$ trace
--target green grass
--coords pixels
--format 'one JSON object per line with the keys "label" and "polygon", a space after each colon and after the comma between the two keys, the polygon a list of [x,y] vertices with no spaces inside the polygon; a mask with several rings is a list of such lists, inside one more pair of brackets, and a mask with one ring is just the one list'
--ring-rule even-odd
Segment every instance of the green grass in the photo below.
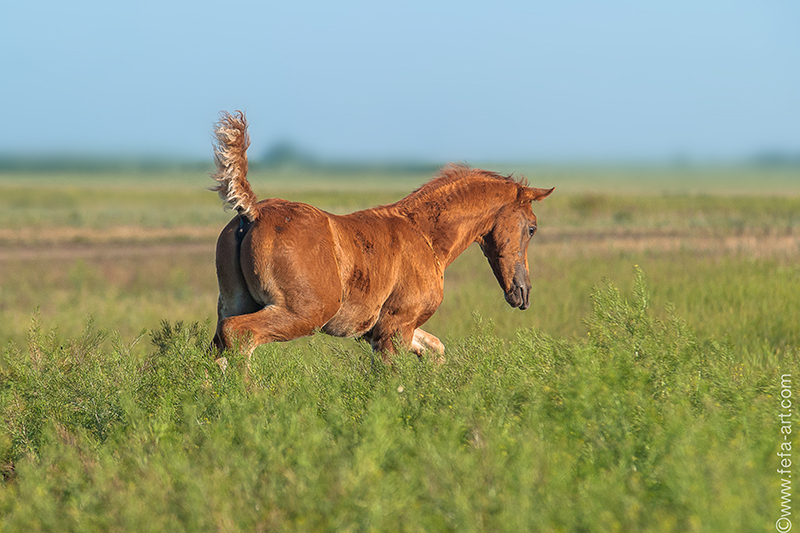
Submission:
{"label": "green grass", "polygon": [[[228,219],[203,173],[54,175],[0,174],[0,470],[0,531],[180,530],[413,531],[771,531],[779,515],[778,426],[780,374],[799,375],[800,317],[800,250],[797,246],[800,180],[793,169],[598,170],[536,168],[525,171],[533,185],[558,187],[556,195],[534,206],[541,227],[530,249],[532,305],[526,312],[509,309],[481,251],[473,246],[446,271],[444,303],[424,328],[446,342],[446,362],[440,366],[403,353],[387,368],[361,343],[321,335],[257,349],[246,381],[241,357],[230,355],[231,368],[223,375],[207,353],[217,297],[213,262],[214,236]],[[281,196],[341,212],[397,200],[427,179],[422,175],[256,173],[251,177],[259,196]]]}
{"label": "green grass", "polygon": [[306,346],[268,346],[255,357],[246,384],[239,358],[223,376],[205,352],[208,330],[177,324],[164,326],[151,337],[153,347],[141,360],[131,355],[130,345],[116,338],[113,349],[100,349],[103,334],[88,327],[81,337],[70,339],[44,333],[33,323],[28,351],[7,350],[2,374],[3,458],[8,479],[0,496],[4,530],[268,530],[327,531],[394,530],[425,531],[767,531],[777,495],[775,467],[779,373],[798,373],[798,351],[786,350],[757,365],[742,365],[724,344],[697,337],[681,318],[654,319],[650,311],[648,290],[640,277],[627,300],[610,284],[595,291],[585,339],[556,339],[535,329],[519,330],[511,343],[500,340],[482,320],[474,324],[473,333],[451,344],[446,365],[438,366],[405,353],[388,369],[360,345],[343,349],[318,337]]}

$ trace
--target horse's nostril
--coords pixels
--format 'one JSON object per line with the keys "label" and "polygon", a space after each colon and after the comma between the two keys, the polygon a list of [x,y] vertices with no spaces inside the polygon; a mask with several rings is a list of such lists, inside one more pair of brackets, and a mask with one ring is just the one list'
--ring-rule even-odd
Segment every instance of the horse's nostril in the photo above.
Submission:
{"label": "horse's nostril", "polygon": [[514,308],[518,308],[525,311],[529,306],[529,299],[530,289],[524,285],[516,285],[515,283],[509,291],[505,292],[505,298],[508,304]]}
{"label": "horse's nostril", "polygon": [[520,293],[520,297],[521,303],[519,308],[522,310],[526,310],[530,305],[529,298],[530,294],[530,290],[525,286],[519,288]]}

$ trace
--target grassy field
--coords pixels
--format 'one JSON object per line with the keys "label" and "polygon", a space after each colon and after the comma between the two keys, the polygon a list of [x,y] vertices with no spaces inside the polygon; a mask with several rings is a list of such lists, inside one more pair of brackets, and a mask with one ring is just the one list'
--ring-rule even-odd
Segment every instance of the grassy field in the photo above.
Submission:
{"label": "grassy field", "polygon": [[[0,493],[0,530],[56,530],[539,531],[772,531],[780,514],[781,375],[797,376],[800,352],[800,170],[788,168],[505,168],[526,175],[533,186],[557,186],[555,195],[535,207],[540,229],[530,248],[532,306],[525,312],[509,309],[480,251],[472,247],[447,270],[444,303],[425,328],[446,342],[448,360],[441,367],[405,354],[390,369],[377,362],[362,343],[321,336],[259,348],[246,385],[238,358],[223,376],[206,353],[217,305],[213,255],[215,236],[228,219],[203,172],[0,174],[0,339],[5,350],[0,371],[0,464],[5,478]],[[422,173],[254,172],[250,177],[258,195],[306,201],[336,213],[398,200],[430,177]]]}

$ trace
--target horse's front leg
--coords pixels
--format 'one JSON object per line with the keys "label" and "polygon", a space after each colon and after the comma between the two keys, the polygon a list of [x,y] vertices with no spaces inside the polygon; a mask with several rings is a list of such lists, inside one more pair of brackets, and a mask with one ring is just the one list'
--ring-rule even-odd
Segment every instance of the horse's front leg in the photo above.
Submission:
{"label": "horse's front leg", "polygon": [[444,346],[437,337],[409,324],[394,328],[389,328],[384,324],[379,323],[367,337],[374,351],[379,352],[385,363],[391,364],[391,356],[396,353],[397,349],[403,349],[408,350],[421,357],[427,353],[435,354],[433,361],[440,364],[444,362]]}
{"label": "horse's front leg", "polygon": [[434,361],[443,362],[444,345],[436,337],[416,327],[417,325],[425,322],[431,316],[442,301],[443,292],[440,279],[432,280],[417,272],[417,276],[399,285],[407,288],[402,294],[394,295],[383,306],[378,320],[369,333],[369,338],[374,351],[382,353],[383,361],[390,365],[390,356],[395,353],[397,348],[411,351],[419,356],[426,351],[431,351],[439,355]]}
{"label": "horse's front leg", "polygon": [[386,324],[386,321],[379,321],[372,330],[362,337],[369,342],[374,352],[379,353],[386,364],[391,364],[391,357],[399,350],[412,350],[412,346],[414,334],[414,329],[412,324],[400,326]]}
{"label": "horse's front leg", "polygon": [[411,350],[420,357],[429,351],[433,357],[433,361],[439,364],[444,363],[444,357],[445,347],[437,337],[419,328],[415,328],[411,345]]}

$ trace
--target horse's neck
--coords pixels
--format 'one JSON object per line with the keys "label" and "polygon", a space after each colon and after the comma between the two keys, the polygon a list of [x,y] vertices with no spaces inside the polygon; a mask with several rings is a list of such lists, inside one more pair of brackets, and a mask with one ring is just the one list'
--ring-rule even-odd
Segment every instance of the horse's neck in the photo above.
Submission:
{"label": "horse's neck", "polygon": [[443,267],[448,266],[477,239],[490,231],[500,208],[510,200],[510,194],[495,193],[477,197],[465,195],[444,203],[436,202],[425,202],[420,205],[415,217],[418,226],[427,238]]}

